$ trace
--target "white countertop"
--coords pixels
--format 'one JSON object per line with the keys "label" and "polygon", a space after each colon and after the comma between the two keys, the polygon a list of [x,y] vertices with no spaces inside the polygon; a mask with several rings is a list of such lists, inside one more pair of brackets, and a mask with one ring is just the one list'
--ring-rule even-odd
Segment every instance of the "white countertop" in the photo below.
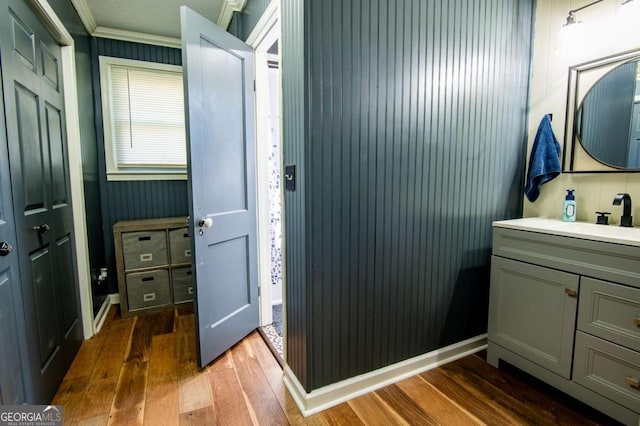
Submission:
{"label": "white countertop", "polygon": [[528,218],[498,221],[493,222],[493,226],[497,227],[520,230],[584,239],[588,240],[606,242],[640,247],[640,228],[635,227],[631,228],[614,225],[600,225],[584,222],[565,222],[556,219],[538,218]]}

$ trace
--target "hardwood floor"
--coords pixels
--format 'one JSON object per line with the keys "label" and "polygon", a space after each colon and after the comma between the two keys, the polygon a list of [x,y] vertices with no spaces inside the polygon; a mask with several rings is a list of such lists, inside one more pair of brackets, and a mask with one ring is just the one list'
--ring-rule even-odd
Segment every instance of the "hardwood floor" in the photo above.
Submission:
{"label": "hardwood floor", "polygon": [[378,425],[437,424],[450,425],[577,424],[581,425],[614,424],[614,421],[517,370],[508,367],[497,370],[485,363],[480,355],[469,356],[441,367],[404,380],[307,418],[302,417],[282,381],[282,369],[259,335],[255,331],[201,372],[196,366],[194,319],[193,313],[186,309],[122,319],[113,307],[101,332],[91,340],[85,341],[53,400],[52,404],[63,405],[65,425],[207,425],[211,424],[264,425],[306,424],[313,425]]}

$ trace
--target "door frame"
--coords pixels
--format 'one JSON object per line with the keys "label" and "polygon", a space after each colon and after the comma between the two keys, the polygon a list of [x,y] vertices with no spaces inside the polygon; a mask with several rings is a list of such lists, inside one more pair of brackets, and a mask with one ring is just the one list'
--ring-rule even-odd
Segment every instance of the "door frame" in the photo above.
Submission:
{"label": "door frame", "polygon": [[[269,148],[269,121],[267,115],[269,108],[268,86],[269,80],[267,67],[259,67],[257,63],[266,63],[268,48],[281,36],[280,0],[272,0],[254,28],[247,38],[246,43],[254,49],[255,55],[256,139],[257,213],[258,269],[260,316],[260,326],[270,325],[273,320],[271,303],[272,299],[271,272],[271,253],[269,231],[270,226],[269,207]],[[282,244],[282,277],[283,309],[285,301],[285,280],[284,209],[282,209],[281,221],[283,233]],[[280,133],[281,164],[282,167],[282,131]],[[282,90],[278,96],[282,105]],[[282,188],[281,184],[281,199],[284,199]],[[282,129],[282,117],[279,125]]]}
{"label": "door frame", "polygon": [[76,276],[79,288],[81,316],[84,339],[88,339],[95,334],[92,299],[86,218],[81,150],[81,145],[75,59],[75,47],[73,38],[46,0],[27,0],[28,4],[61,47],[64,102],[67,143],[67,159],[69,167],[69,173],[72,207],[72,217],[76,260],[74,263]]}

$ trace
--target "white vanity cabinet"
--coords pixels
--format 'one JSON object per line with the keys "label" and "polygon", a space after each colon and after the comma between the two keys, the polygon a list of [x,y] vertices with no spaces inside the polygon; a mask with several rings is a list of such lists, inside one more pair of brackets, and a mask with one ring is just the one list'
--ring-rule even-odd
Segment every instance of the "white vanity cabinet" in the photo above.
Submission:
{"label": "white vanity cabinet", "polygon": [[640,415],[640,230],[579,223],[571,224],[553,220],[534,218],[495,222],[492,263],[488,333],[488,361],[497,368],[500,358],[626,424],[639,425]]}

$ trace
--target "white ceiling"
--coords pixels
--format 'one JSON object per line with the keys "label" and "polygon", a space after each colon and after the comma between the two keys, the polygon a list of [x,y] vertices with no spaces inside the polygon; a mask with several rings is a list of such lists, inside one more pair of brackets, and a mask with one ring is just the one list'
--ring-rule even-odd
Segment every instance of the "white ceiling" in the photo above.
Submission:
{"label": "white ceiling", "polygon": [[[180,6],[185,5],[212,21],[216,22],[224,0],[83,0],[93,18],[98,29],[103,28],[128,31],[139,33],[175,38],[180,39],[180,19],[179,10]],[[75,0],[74,4],[79,2]]]}

